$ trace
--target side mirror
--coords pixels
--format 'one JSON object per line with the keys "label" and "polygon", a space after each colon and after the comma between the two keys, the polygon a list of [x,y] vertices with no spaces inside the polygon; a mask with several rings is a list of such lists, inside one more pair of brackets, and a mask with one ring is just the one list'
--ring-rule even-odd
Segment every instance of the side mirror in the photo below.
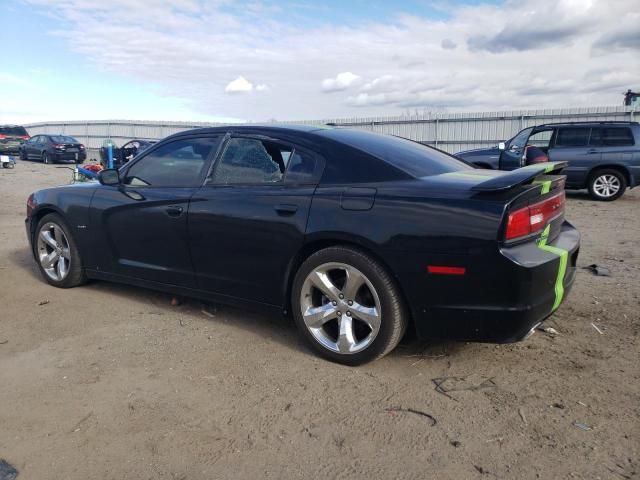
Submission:
{"label": "side mirror", "polygon": [[506,145],[505,142],[500,142],[498,145],[498,149],[501,150],[501,151],[506,149]]}
{"label": "side mirror", "polygon": [[118,171],[114,169],[106,169],[99,172],[97,177],[100,184],[110,186],[115,186],[120,184],[120,180]]}

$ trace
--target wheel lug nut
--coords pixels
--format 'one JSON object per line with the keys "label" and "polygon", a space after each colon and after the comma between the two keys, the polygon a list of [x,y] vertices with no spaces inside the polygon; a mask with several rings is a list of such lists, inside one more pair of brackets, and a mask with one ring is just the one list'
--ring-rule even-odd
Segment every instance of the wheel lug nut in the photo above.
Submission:
{"label": "wheel lug nut", "polygon": [[337,305],[337,301],[332,301],[332,305],[335,306]]}
{"label": "wheel lug nut", "polygon": [[344,295],[343,294],[339,294],[339,298],[342,299],[344,299]]}
{"label": "wheel lug nut", "polygon": [[339,310],[337,313],[338,316],[341,316],[342,314]]}
{"label": "wheel lug nut", "polygon": [[347,311],[346,314],[349,318],[351,316],[351,312],[349,311]]}
{"label": "wheel lug nut", "polygon": [[348,303],[349,306],[353,305],[353,301],[351,300],[349,300]]}

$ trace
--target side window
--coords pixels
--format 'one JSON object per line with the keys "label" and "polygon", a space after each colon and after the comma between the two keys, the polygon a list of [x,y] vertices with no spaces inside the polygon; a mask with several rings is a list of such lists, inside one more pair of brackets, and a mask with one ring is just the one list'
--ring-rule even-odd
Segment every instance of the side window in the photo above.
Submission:
{"label": "side window", "polygon": [[603,128],[602,130],[603,144],[607,146],[630,146],[634,145],[634,139],[631,130],[628,128],[617,128]]}
{"label": "side window", "polygon": [[548,148],[552,136],[553,130],[544,130],[535,133],[528,138],[527,144],[535,146],[539,148],[546,149]]}
{"label": "side window", "polygon": [[222,184],[268,184],[282,182],[287,165],[292,159],[293,148],[273,141],[251,138],[230,138],[222,157],[216,166],[211,179],[211,183]]}
{"label": "side window", "polygon": [[602,130],[599,128],[592,128],[589,143],[590,146],[601,146],[602,144]]}
{"label": "side window", "polygon": [[579,147],[588,145],[590,130],[590,128],[579,127],[577,128],[563,128],[559,129],[555,145],[557,147]]}
{"label": "side window", "polygon": [[208,165],[207,159],[220,143],[221,136],[213,137],[194,138],[179,140],[163,145],[136,161],[127,171],[124,183],[133,186],[181,187],[195,186],[199,184]]}
{"label": "side window", "polygon": [[509,146],[509,150],[521,149],[524,147],[530,134],[533,129],[529,128],[524,130],[519,133],[510,141]]}

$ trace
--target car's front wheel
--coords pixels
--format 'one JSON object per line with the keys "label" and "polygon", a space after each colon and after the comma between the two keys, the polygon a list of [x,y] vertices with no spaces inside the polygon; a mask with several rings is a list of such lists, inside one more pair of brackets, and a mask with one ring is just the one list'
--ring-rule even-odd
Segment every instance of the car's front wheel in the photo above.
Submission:
{"label": "car's front wheel", "polygon": [[27,160],[27,157],[25,149],[20,149],[19,154],[20,161],[21,160]]}
{"label": "car's front wheel", "polygon": [[597,200],[608,201],[615,200],[623,195],[627,187],[626,177],[620,171],[613,169],[602,169],[593,173],[590,178],[588,187],[591,197]]}
{"label": "car's front wheel", "polygon": [[34,254],[42,275],[47,282],[56,287],[65,288],[75,287],[85,282],[86,280],[79,252],[69,229],[60,216],[56,214],[47,214],[39,221],[36,228],[33,241]]}
{"label": "car's front wheel", "polygon": [[405,332],[407,324],[407,315],[398,287],[382,265],[372,257],[354,248],[337,246],[318,251],[305,260],[297,272],[292,289],[292,304],[294,319],[302,335],[313,349],[330,360],[349,365],[358,365],[384,356],[396,347]]}
{"label": "car's front wheel", "polygon": [[41,157],[44,164],[49,164],[50,162],[50,158],[47,152],[45,151],[43,152]]}

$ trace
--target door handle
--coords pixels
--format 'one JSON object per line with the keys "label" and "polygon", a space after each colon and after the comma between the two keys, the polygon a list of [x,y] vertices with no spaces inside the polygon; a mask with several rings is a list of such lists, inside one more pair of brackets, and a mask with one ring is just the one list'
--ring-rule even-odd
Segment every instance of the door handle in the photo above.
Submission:
{"label": "door handle", "polygon": [[183,207],[172,205],[173,206],[168,206],[166,209],[166,213],[171,217],[180,217],[183,212]]}
{"label": "door handle", "polygon": [[279,215],[284,216],[289,216],[295,214],[297,211],[298,207],[297,205],[287,204],[279,204],[274,207],[274,208]]}

